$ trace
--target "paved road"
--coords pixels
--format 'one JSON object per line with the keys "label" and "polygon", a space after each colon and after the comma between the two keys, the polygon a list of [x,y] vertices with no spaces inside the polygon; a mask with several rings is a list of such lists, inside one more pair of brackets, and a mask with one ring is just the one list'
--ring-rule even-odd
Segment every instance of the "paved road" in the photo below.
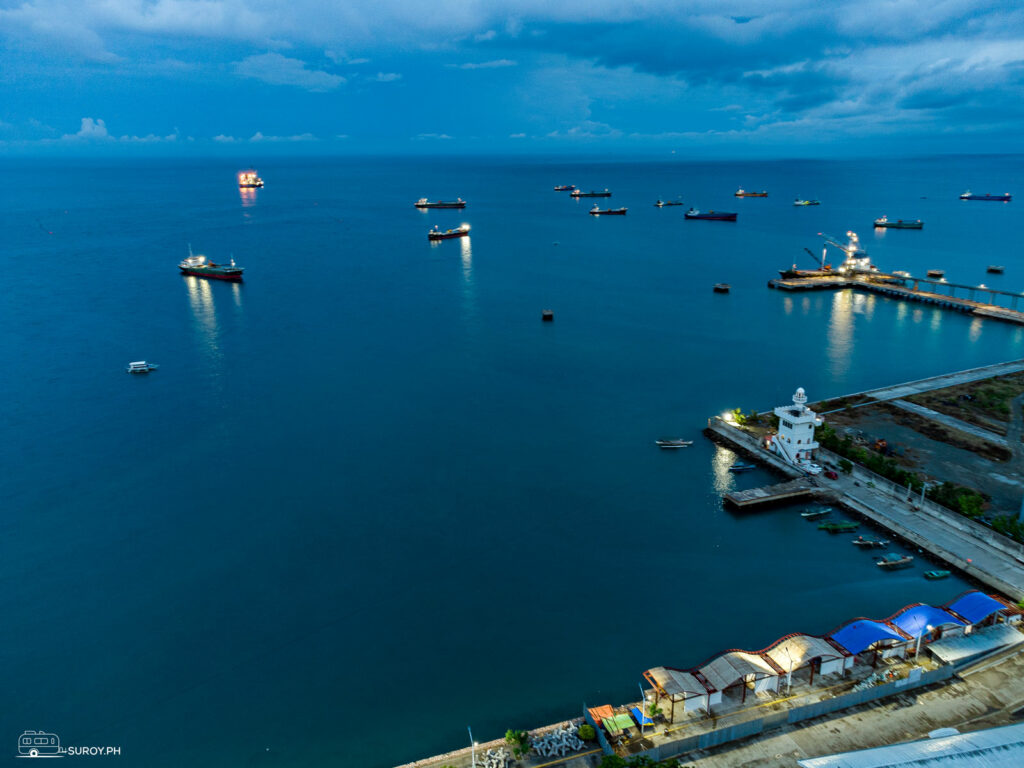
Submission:
{"label": "paved road", "polygon": [[923,392],[958,385],[992,377],[1010,374],[1024,371],[1024,360],[1016,360],[939,376],[861,393],[876,400],[890,400],[903,398]]}

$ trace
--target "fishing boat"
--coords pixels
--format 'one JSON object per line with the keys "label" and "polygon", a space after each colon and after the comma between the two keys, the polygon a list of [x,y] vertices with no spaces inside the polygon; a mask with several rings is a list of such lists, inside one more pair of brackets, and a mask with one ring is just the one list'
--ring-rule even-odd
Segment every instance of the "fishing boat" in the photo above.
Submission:
{"label": "fishing boat", "polygon": [[795,206],[815,206],[820,205],[820,201],[815,199],[802,199],[796,198],[793,204]]}
{"label": "fishing boat", "polygon": [[932,278],[943,278],[945,273],[944,270],[938,269],[931,269],[926,271],[926,276]]}
{"label": "fishing boat", "polygon": [[811,520],[830,515],[832,511],[832,507],[825,507],[827,508],[813,509],[806,509],[800,513],[802,517]]}
{"label": "fishing boat", "polygon": [[738,213],[733,212],[718,212],[711,210],[706,212],[702,212],[691,207],[684,215],[685,219],[700,220],[731,221],[736,222]]}
{"label": "fishing boat", "polygon": [[935,580],[943,579],[951,575],[951,571],[947,570],[930,570],[923,573],[923,575],[926,579]]}
{"label": "fishing boat", "polygon": [[713,292],[718,293],[729,293],[731,289],[731,285],[727,283],[718,283],[713,285]]}
{"label": "fishing boat", "polygon": [[236,266],[233,257],[227,265],[214,263],[207,260],[206,255],[194,255],[189,244],[189,255],[178,264],[179,268],[182,274],[203,278],[233,281],[242,281],[244,268]]}
{"label": "fishing boat", "polygon": [[239,188],[261,188],[264,186],[264,182],[253,168],[248,170],[239,172],[237,176]]}
{"label": "fishing boat", "polygon": [[662,208],[662,207],[681,206],[684,204],[682,201],[663,201],[659,199],[654,205],[656,207]]}
{"label": "fishing boat", "polygon": [[554,187],[554,191],[572,191],[576,189],[576,185],[559,185]]}
{"label": "fishing boat", "polygon": [[746,191],[740,187],[734,194],[734,196],[739,197],[767,197],[768,195],[767,191],[760,191],[758,192]]}
{"label": "fishing boat", "polygon": [[989,265],[986,270],[988,273],[1001,274],[1004,272],[1004,266],[1000,265]]}
{"label": "fishing boat", "polygon": [[974,194],[968,190],[959,196],[961,200],[993,201],[1006,202],[1011,201],[1012,197],[1011,193],[995,194]]}
{"label": "fishing boat", "polygon": [[582,192],[579,188],[572,191],[570,196],[576,198],[598,198],[611,197],[612,193],[607,189],[603,191],[598,191]]}
{"label": "fishing boat", "polygon": [[145,361],[135,361],[129,363],[126,369],[127,372],[131,374],[146,374],[159,368],[159,366],[153,363],[149,363]]}
{"label": "fishing boat", "polygon": [[426,198],[420,198],[413,206],[419,209],[465,209],[466,203],[461,197],[454,201],[437,201],[431,202]]}
{"label": "fishing boat", "polygon": [[442,231],[436,224],[428,233],[428,240],[437,241],[462,237],[468,235],[470,228],[468,224],[463,224],[456,228]]}
{"label": "fishing boat", "polygon": [[745,463],[740,462],[733,464],[729,467],[729,472],[739,473],[753,470],[757,468],[755,464]]}
{"label": "fishing boat", "polygon": [[593,208],[589,210],[589,214],[594,216],[605,215],[626,215],[628,209],[624,207],[616,209],[600,209],[598,205],[595,204]]}
{"label": "fishing boat", "polygon": [[656,440],[656,444],[659,448],[666,449],[683,448],[691,446],[694,442],[692,440],[674,439],[661,439]]}
{"label": "fishing boat", "polygon": [[863,548],[884,548],[889,546],[891,542],[888,540],[878,540],[866,539],[862,536],[859,536],[852,541],[853,545]]}
{"label": "fishing boat", "polygon": [[841,522],[824,522],[818,525],[818,529],[834,534],[856,530],[859,526],[859,522],[849,521],[843,521]]}
{"label": "fishing boat", "polygon": [[890,553],[882,559],[876,562],[876,566],[888,570],[896,570],[910,567],[914,559],[913,555],[900,555],[896,553]]}
{"label": "fishing boat", "polygon": [[915,220],[905,220],[899,219],[894,221],[888,220],[887,216],[882,216],[874,221],[874,227],[879,228],[908,229],[923,229],[923,221],[919,219]]}

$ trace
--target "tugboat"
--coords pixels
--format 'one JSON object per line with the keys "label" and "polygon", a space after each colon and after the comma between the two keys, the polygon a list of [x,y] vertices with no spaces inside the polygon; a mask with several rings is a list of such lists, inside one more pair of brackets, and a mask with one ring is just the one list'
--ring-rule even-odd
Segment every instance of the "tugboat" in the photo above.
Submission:
{"label": "tugboat", "polygon": [[576,185],[563,185],[555,186],[553,191],[572,191],[576,189]]}
{"label": "tugboat", "polygon": [[751,192],[746,191],[740,187],[734,194],[734,196],[739,197],[767,197],[768,195],[767,191]]}
{"label": "tugboat", "polygon": [[177,265],[183,274],[204,278],[234,281],[242,281],[244,268],[236,266],[232,257],[229,265],[217,264],[212,262],[208,262],[205,256],[193,254],[189,245],[189,256]]}
{"label": "tugboat", "polygon": [[684,215],[685,219],[695,220],[736,221],[738,213],[733,212],[717,212],[712,210],[707,212],[702,212],[691,207]]}
{"label": "tugboat", "polygon": [[597,191],[583,192],[578,189],[574,189],[569,196],[576,198],[598,198],[611,197],[612,193],[607,189],[602,192]]}
{"label": "tugboat", "polygon": [[896,570],[910,567],[914,559],[913,555],[906,555],[902,556],[895,553],[890,553],[884,558],[875,563],[879,567],[888,570]]}
{"label": "tugboat", "polygon": [[466,203],[461,197],[454,201],[441,201],[429,202],[427,198],[420,198],[413,206],[419,209],[465,209]]}
{"label": "tugboat", "polygon": [[605,215],[626,215],[628,209],[624,207],[617,209],[600,209],[598,205],[595,204],[593,208],[589,210],[589,214],[594,216]]}
{"label": "tugboat", "polygon": [[1013,196],[1009,193],[999,194],[995,195],[986,193],[987,194],[973,194],[969,190],[959,196],[961,200],[995,201],[1004,202],[1010,202]]}
{"label": "tugboat", "polygon": [[468,224],[463,224],[456,228],[443,231],[442,232],[436,224],[428,233],[428,240],[433,241],[437,241],[462,237],[468,235],[470,228]]}
{"label": "tugboat", "polygon": [[792,205],[797,206],[815,206],[820,205],[820,200],[806,200],[797,198]]}
{"label": "tugboat", "polygon": [[874,221],[874,227],[879,228],[910,229],[923,229],[923,221],[919,219],[917,220],[905,220],[899,219],[895,221],[888,220],[887,216],[882,216]]}
{"label": "tugboat", "polygon": [[239,188],[262,188],[264,185],[264,181],[259,177],[254,169],[250,169],[238,173],[238,184]]}
{"label": "tugboat", "polygon": [[131,374],[146,374],[159,368],[159,366],[153,363],[149,363],[145,361],[135,361],[128,364],[126,371]]}

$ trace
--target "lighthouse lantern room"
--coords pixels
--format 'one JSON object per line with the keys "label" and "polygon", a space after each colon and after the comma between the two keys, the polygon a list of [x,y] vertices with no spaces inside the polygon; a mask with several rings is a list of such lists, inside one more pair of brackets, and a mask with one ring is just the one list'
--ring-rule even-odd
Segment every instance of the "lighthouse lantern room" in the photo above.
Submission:
{"label": "lighthouse lantern room", "polygon": [[779,419],[778,433],[771,441],[771,449],[791,464],[798,465],[811,463],[818,445],[814,438],[815,429],[823,424],[824,420],[816,413],[806,406],[807,397],[803,388],[798,388],[792,398],[793,404],[774,408],[774,413]]}

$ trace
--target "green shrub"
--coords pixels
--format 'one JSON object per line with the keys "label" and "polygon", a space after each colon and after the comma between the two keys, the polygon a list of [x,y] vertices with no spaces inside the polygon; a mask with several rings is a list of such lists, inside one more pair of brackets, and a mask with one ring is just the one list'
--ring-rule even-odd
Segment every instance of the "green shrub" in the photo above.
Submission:
{"label": "green shrub", "polygon": [[584,723],[578,727],[577,734],[579,738],[585,741],[592,740],[597,736],[594,727],[586,723]]}

